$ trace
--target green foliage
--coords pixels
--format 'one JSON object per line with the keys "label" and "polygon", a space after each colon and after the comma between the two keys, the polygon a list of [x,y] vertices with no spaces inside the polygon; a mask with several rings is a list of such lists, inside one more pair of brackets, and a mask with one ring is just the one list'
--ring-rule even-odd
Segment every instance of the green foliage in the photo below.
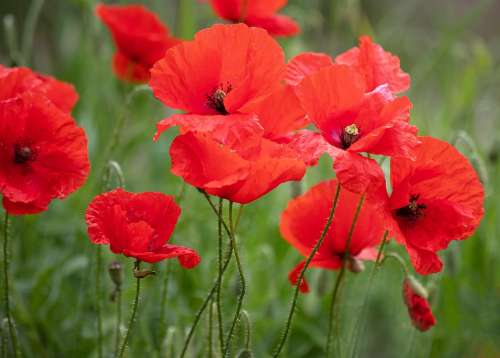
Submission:
{"label": "green foliage", "polygon": [[[427,280],[438,325],[424,335],[412,328],[401,298],[402,275],[399,268],[391,262],[383,266],[377,277],[368,303],[359,352],[361,357],[500,357],[500,276],[499,211],[500,195],[495,189],[500,184],[499,135],[500,39],[498,29],[499,4],[492,1],[434,1],[290,0],[285,12],[295,17],[302,26],[302,34],[295,38],[280,40],[288,56],[307,50],[335,54],[355,45],[358,34],[369,33],[387,49],[401,57],[402,67],[411,74],[413,82],[409,96],[414,103],[413,120],[425,135],[433,135],[452,142],[474,163],[487,187],[486,215],[474,238],[450,246],[444,254],[447,269]],[[172,129],[156,144],[152,140],[156,122],[170,113],[148,92],[138,93],[126,107],[126,98],[131,88],[118,82],[110,70],[113,45],[109,35],[93,16],[94,0],[51,0],[42,4],[38,22],[30,24],[40,2],[6,0],[0,3],[0,16],[11,30],[0,32],[0,63],[19,62],[18,48],[32,54],[22,60],[33,68],[74,84],[81,96],[73,116],[87,130],[93,171],[85,187],[63,202],[54,202],[48,211],[40,215],[13,218],[11,232],[13,311],[23,352],[26,357],[96,357],[96,318],[94,306],[95,247],[88,242],[84,220],[85,208],[97,191],[104,153],[118,118],[125,113],[127,121],[113,159],[121,165],[129,191],[154,190],[176,195],[181,191],[182,181],[169,173],[168,147],[176,132]],[[190,271],[180,269],[175,261],[171,267],[167,302],[165,308],[166,324],[160,322],[162,285],[166,272],[166,263],[156,265],[157,275],[144,279],[137,321],[130,340],[130,357],[153,355],[175,357],[179,355],[187,331],[197,310],[216,277],[217,221],[201,194],[188,186],[181,204],[183,213],[171,242],[196,248],[202,255],[202,264]],[[278,341],[293,291],[287,280],[287,273],[301,257],[280,238],[278,227],[280,215],[292,193],[292,185],[286,184],[244,209],[238,236],[248,287],[244,304],[246,320],[238,328],[233,355],[262,357],[270,353]],[[322,357],[327,329],[328,304],[335,273],[312,270],[308,275],[313,292],[301,297],[284,357]],[[189,38],[200,28],[217,21],[206,4],[193,0],[143,0],[145,4],[156,11],[178,37]],[[367,271],[357,275],[349,273],[342,295],[340,330],[344,353],[363,301],[370,264]],[[106,272],[102,272],[105,355],[110,356],[114,346],[115,309],[108,297],[114,287]],[[126,323],[134,293],[132,261],[104,252],[104,268],[114,259],[124,264],[123,316]],[[228,326],[237,302],[238,275],[232,264],[224,281],[223,315]],[[333,175],[329,159],[323,157],[318,166],[309,170],[301,184],[302,190]],[[201,324],[189,352],[194,357],[205,356],[208,324]],[[12,41],[30,36],[20,30],[34,28],[33,47],[13,46]],[[252,322],[251,354],[244,347],[247,318]],[[394,242],[390,248],[400,250]]]}

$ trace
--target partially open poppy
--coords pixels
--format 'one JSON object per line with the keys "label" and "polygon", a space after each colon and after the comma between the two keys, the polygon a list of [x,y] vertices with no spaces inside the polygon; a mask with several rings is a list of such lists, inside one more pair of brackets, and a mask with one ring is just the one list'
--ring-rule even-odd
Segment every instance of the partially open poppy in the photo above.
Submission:
{"label": "partially open poppy", "polygon": [[24,93],[29,91],[38,93],[46,97],[61,110],[70,113],[78,99],[78,95],[74,88],[71,84],[57,80],[55,78],[37,73],[26,67],[20,67],[8,68],[0,65],[0,102],[18,97]]}
{"label": "partially open poppy", "polygon": [[277,14],[276,13],[287,4],[287,0],[209,0],[218,16],[229,21],[236,22],[243,22],[249,26],[258,27],[265,29],[272,35],[277,36],[292,36],[297,34],[300,30],[298,24],[288,16]]}
{"label": "partially open poppy", "polygon": [[[359,154],[363,153],[383,155],[411,157],[413,149],[420,144],[416,136],[417,128],[409,124],[411,103],[407,97],[395,98],[386,85],[381,85],[373,91],[366,93],[363,79],[353,67],[343,65],[332,65],[320,69],[302,80],[295,90],[309,118],[320,131],[325,143],[310,149],[320,154],[319,148],[331,155],[334,160],[334,170],[341,183],[350,190],[357,192],[366,191],[368,187],[380,186],[383,181],[378,164],[373,160]],[[300,141],[295,144],[300,147],[305,147]]]}
{"label": "partially open poppy", "polygon": [[117,48],[116,52],[113,59],[113,70],[118,77],[123,80],[133,82],[147,82],[150,77],[150,69],[154,64],[158,60],[164,55],[167,49],[181,42],[169,34],[169,30],[154,13],[141,5],[109,5],[99,4],[96,8],[97,16],[101,19],[111,32]]}
{"label": "partially open poppy", "polygon": [[403,281],[403,298],[408,310],[408,312],[414,327],[423,332],[428,330],[437,323],[433,314],[429,303],[427,299],[427,295],[425,291],[417,281],[413,277],[409,276]]}
{"label": "partially open poppy", "polygon": [[120,254],[142,261],[153,263],[170,258],[177,258],[182,266],[188,268],[194,268],[200,261],[199,255],[191,248],[169,244],[168,242],[180,215],[181,210],[171,196],[153,192],[131,193],[120,189],[116,189],[99,195],[90,203],[86,213],[86,220],[90,240],[95,244],[101,244],[108,245],[113,253]]}
{"label": "partially open poppy", "polygon": [[9,100],[0,101],[0,191],[3,196],[3,205],[7,212],[15,215],[36,213],[46,210],[50,202],[56,198],[62,199],[80,187],[85,182],[90,168],[87,150],[87,141],[84,130],[79,128],[71,116],[57,108],[49,99],[38,93],[26,92]]}
{"label": "partially open poppy", "polygon": [[415,150],[416,160],[412,161],[406,158],[392,158],[391,163],[391,173],[392,193],[390,199],[390,207],[395,223],[395,238],[407,248],[412,263],[418,273],[427,274],[438,272],[442,270],[442,263],[436,252],[444,249],[454,240],[462,240],[471,236],[479,224],[484,212],[483,206],[484,196],[483,187],[474,169],[467,159],[448,143],[431,137],[419,137],[423,144]]}
{"label": "partially open poppy", "polygon": [[[352,237],[349,248],[346,247],[352,222],[361,196],[342,187],[334,217],[326,237],[311,262],[311,267],[334,270],[339,269],[348,250],[349,255],[348,259],[352,267],[357,264],[359,260],[375,260],[377,253],[376,246],[381,242],[385,229],[385,220],[379,213],[381,204],[377,201],[366,198],[361,209]],[[331,180],[317,184],[304,194],[290,201],[281,218],[280,229],[282,237],[305,257],[309,256],[313,248],[318,241],[325,226],[337,188],[337,180]],[[289,274],[289,279],[292,284],[296,285],[305,261],[301,261]],[[300,284],[300,291],[305,292],[309,291],[307,283],[304,279]]]}

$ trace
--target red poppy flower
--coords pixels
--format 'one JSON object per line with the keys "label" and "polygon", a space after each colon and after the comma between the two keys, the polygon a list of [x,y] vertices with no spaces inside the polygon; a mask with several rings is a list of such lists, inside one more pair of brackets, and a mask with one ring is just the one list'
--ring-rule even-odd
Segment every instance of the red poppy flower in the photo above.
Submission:
{"label": "red poppy flower", "polygon": [[313,74],[315,72],[324,67],[328,67],[334,64],[332,59],[328,54],[310,52],[306,52],[298,55],[289,60],[288,65],[287,63],[285,82],[292,86],[296,86],[306,77]]}
{"label": "red poppy flower", "polygon": [[388,84],[390,89],[394,93],[405,92],[410,86],[410,76],[400,68],[400,61],[398,57],[384,50],[380,45],[373,42],[369,36],[361,36],[359,40],[359,46],[351,49],[341,54],[334,59],[337,64],[343,64],[353,66],[363,77],[367,91],[372,91],[377,87],[384,84]]}
{"label": "red poppy flower", "polygon": [[200,257],[193,249],[185,247],[168,244],[169,239],[174,229],[181,212],[181,210],[171,196],[153,192],[132,193],[119,189],[98,195],[90,204],[86,212],[86,221],[90,240],[95,244],[102,244],[109,245],[112,252],[134,258],[138,260],[152,263],[171,258],[178,258],[181,265],[187,268],[194,268],[200,261]]}
{"label": "red poppy flower", "polygon": [[[352,67],[344,65],[332,65],[323,68],[302,80],[295,90],[309,118],[321,132],[325,142],[320,146],[308,147],[316,153],[321,153],[320,148],[330,154],[334,160],[334,169],[342,185],[355,192],[362,192],[375,184],[378,188],[383,181],[380,169],[374,160],[361,156],[361,152],[380,155],[412,157],[412,151],[419,143],[416,136],[417,128],[409,124],[409,112],[412,105],[407,97],[395,98],[385,84],[366,94],[363,79]],[[296,146],[303,147],[304,143],[297,141]]]}
{"label": "red poppy flower", "polygon": [[[281,218],[280,229],[282,237],[301,253],[305,257],[309,256],[314,246],[320,237],[331,209],[337,186],[337,180],[330,180],[318,184],[302,195],[290,201]],[[361,196],[342,187],[333,220],[326,237],[311,262],[311,267],[335,270],[340,268],[345,254],[348,235],[355,213],[357,205]],[[374,260],[378,252],[374,247],[380,243],[385,229],[385,221],[382,216],[378,214],[380,210],[380,203],[367,198],[362,206],[349,247],[350,262],[354,263],[358,260]],[[301,261],[289,274],[289,279],[292,284],[296,285],[305,261]],[[300,285],[300,291],[305,292],[309,291],[305,279]]]}
{"label": "red poppy flower", "polygon": [[36,213],[46,210],[50,201],[56,198],[62,199],[80,187],[86,180],[89,170],[89,164],[87,150],[87,141],[84,130],[79,128],[71,116],[60,110],[45,97],[36,93],[27,92],[10,100],[0,101],[0,191],[3,196],[3,206],[10,213],[15,215]]}
{"label": "red poppy flower", "polygon": [[287,0],[210,0],[211,4],[218,16],[229,21],[235,22],[242,22],[253,27],[259,27],[265,29],[273,36],[292,36],[297,34],[300,30],[299,26],[294,20],[287,16],[275,14],[287,4]]}
{"label": "red poppy flower", "polygon": [[419,274],[428,274],[441,271],[443,264],[435,252],[445,249],[452,240],[463,240],[470,236],[478,226],[483,215],[484,189],[474,169],[467,159],[448,143],[431,137],[419,137],[423,144],[415,150],[416,161],[403,158],[393,158],[391,162],[391,171],[392,193],[390,199],[390,207],[393,217],[397,224],[395,229],[396,239],[405,245],[409,253],[413,265]]}
{"label": "red poppy flower", "polygon": [[168,28],[159,20],[157,16],[142,5],[109,5],[99,4],[96,8],[96,14],[110,30],[116,44],[117,50],[113,59],[113,68],[116,75],[123,80],[133,82],[147,82],[150,77],[150,68],[165,54],[166,50],[180,42],[180,40],[170,36]]}
{"label": "red poppy flower", "polygon": [[74,88],[71,84],[59,81],[49,76],[39,74],[28,68],[23,67],[9,68],[0,65],[0,101],[8,100],[18,97],[24,93],[29,91],[39,93],[45,96],[60,109],[65,112],[71,112],[78,99],[78,95]]}
{"label": "red poppy flower", "polygon": [[413,324],[417,329],[423,332],[426,331],[436,324],[436,320],[433,314],[425,291],[417,281],[411,277],[407,277],[404,281],[403,286],[403,297]]}

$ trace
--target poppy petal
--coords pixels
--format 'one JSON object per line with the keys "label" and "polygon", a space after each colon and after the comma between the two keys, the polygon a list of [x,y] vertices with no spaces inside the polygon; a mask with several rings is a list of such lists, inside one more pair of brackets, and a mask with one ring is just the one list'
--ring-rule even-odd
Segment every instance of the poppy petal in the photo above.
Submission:
{"label": "poppy petal", "polygon": [[312,74],[321,68],[331,66],[333,62],[332,58],[327,54],[311,52],[306,52],[298,55],[294,57],[288,62],[286,70],[285,82],[289,85],[294,86],[298,85],[304,78]]}

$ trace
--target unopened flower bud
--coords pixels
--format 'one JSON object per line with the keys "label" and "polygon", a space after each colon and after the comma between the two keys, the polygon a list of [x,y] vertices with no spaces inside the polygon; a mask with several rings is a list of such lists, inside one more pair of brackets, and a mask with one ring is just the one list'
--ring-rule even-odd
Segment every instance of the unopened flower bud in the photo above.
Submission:
{"label": "unopened flower bud", "polygon": [[365,267],[363,262],[360,260],[354,257],[349,257],[347,263],[347,267],[351,272],[355,273],[359,273],[363,271],[364,271]]}
{"label": "unopened flower bud", "polygon": [[114,284],[117,288],[120,288],[122,284],[123,280],[122,279],[123,268],[120,262],[114,261],[108,265],[108,272],[111,279]]}
{"label": "unopened flower bud", "polygon": [[413,324],[419,331],[426,331],[436,324],[436,320],[433,314],[429,303],[427,299],[427,292],[417,280],[411,276],[409,276],[404,280],[403,287],[403,297]]}

